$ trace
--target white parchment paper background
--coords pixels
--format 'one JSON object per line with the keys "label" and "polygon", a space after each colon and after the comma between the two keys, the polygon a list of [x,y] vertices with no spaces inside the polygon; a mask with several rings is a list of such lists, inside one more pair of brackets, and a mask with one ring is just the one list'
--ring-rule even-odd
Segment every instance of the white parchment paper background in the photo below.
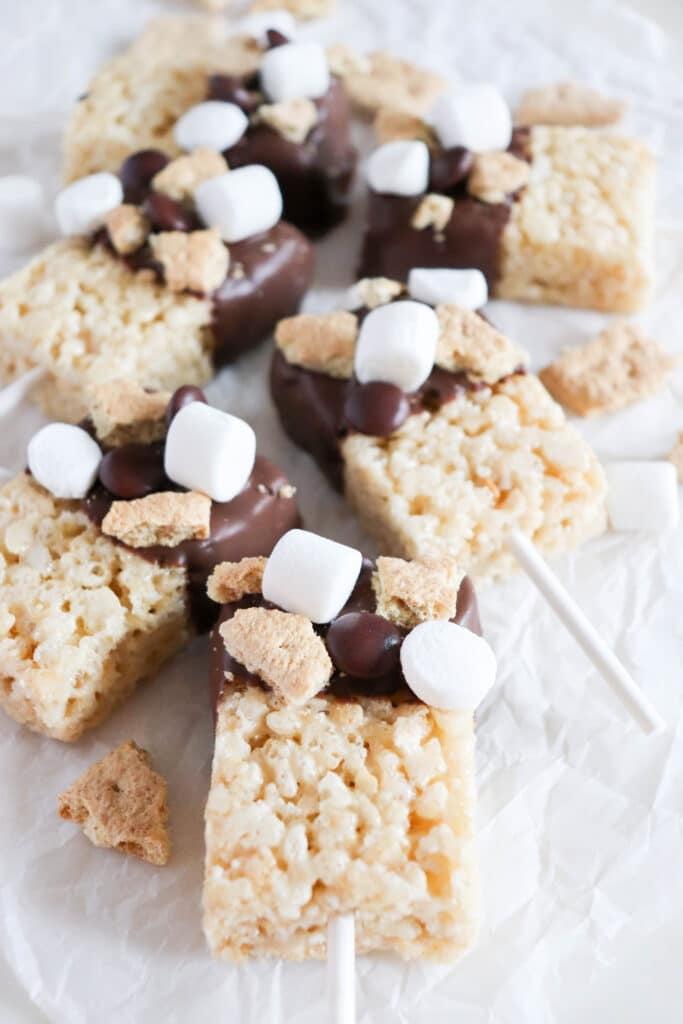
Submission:
{"label": "white parchment paper background", "polygon": [[[683,740],[680,723],[683,682],[683,529],[660,537],[606,535],[555,567],[670,723],[669,733],[651,741],[641,735],[524,578],[481,594],[486,631],[500,658],[500,682],[480,715],[478,734],[479,820],[485,911],[479,947],[455,969],[371,958],[359,963],[359,1021],[444,1024],[678,1021],[683,997]],[[74,748],[28,734],[4,718],[0,722],[0,954],[28,998],[53,1022],[311,1024],[328,1020],[322,965],[251,964],[235,967],[211,963],[202,941],[199,911],[203,848],[202,821],[212,749],[203,642],[198,643],[103,726]],[[305,32],[326,39],[391,48],[455,76],[495,79],[512,101],[528,84],[576,75],[632,102],[627,127],[651,143],[661,162],[658,244],[659,291],[643,320],[670,349],[683,351],[683,80],[665,38],[651,23],[607,0],[545,4],[539,0],[339,0],[340,15]],[[0,5],[0,170],[37,173],[51,193],[57,188],[58,142],[66,113],[95,67],[163,5],[133,0],[4,0]],[[160,871],[94,847],[56,815],[57,793],[90,763],[129,736],[147,748],[169,781],[174,853],[170,867]],[[264,384],[265,350],[223,373],[211,388],[212,399],[253,421],[262,449],[292,473],[309,527],[358,544],[368,543],[312,465],[285,442],[275,421]],[[631,410],[581,426],[604,458],[665,456],[683,425],[683,375],[668,392]],[[494,321],[531,349],[537,366],[565,345],[583,341],[605,321],[595,314],[492,304]],[[312,309],[323,309],[351,279],[362,212],[360,205],[353,220],[322,246]],[[40,419],[28,409],[0,429],[0,464],[20,468],[27,436]],[[3,272],[21,262],[4,258]]]}

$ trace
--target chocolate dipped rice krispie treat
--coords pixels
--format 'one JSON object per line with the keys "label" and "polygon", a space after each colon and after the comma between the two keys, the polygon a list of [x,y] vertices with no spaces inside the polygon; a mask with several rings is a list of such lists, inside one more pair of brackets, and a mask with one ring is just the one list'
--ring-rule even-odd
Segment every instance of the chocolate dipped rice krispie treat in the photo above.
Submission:
{"label": "chocolate dipped rice krispie treat", "polygon": [[512,529],[522,530],[546,556],[567,550],[605,529],[605,482],[598,460],[535,375],[524,371],[528,355],[476,311],[486,300],[486,284],[479,271],[414,270],[406,287],[388,279],[363,280],[354,288],[350,301],[354,310],[290,318],[278,324],[271,374],[271,391],[283,425],[292,440],[311,454],[335,487],[341,489],[384,552],[408,558],[452,556],[463,569],[477,578],[506,575],[516,566],[504,540]]}
{"label": "chocolate dipped rice krispie treat", "polygon": [[268,554],[280,536],[299,522],[293,488],[275,466],[255,453],[255,438],[248,424],[209,406],[197,388],[182,388],[174,394],[146,393],[136,385],[121,379],[99,388],[92,398],[92,419],[82,427],[54,423],[40,430],[29,444],[27,469],[0,489],[0,623],[0,705],[16,720],[50,737],[71,741],[96,724],[195,635],[210,629],[216,613],[205,595],[206,580],[216,564],[228,559]]}
{"label": "chocolate dipped rice krispie treat", "polygon": [[209,582],[209,594],[223,605],[211,648],[211,681],[216,710],[216,734],[211,786],[206,809],[206,859],[203,903],[205,933],[214,956],[229,960],[253,957],[325,958],[327,924],[336,914],[355,914],[357,953],[392,952],[405,958],[456,959],[474,943],[478,922],[478,882],[474,832],[474,711],[495,679],[495,657],[481,636],[474,589],[451,558],[416,563],[381,557],[374,565],[358,551],[297,529],[284,536],[270,557],[218,566]]}

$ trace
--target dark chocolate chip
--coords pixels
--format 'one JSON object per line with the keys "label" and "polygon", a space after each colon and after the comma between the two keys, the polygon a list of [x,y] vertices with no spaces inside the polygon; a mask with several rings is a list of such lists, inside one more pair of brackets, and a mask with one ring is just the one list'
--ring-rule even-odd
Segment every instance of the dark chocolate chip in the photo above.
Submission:
{"label": "dark chocolate chip", "polygon": [[351,677],[363,679],[373,679],[386,676],[397,669],[400,657],[401,631],[389,621],[378,615],[364,611],[342,615],[331,623],[326,636],[327,649],[337,670]]}
{"label": "dark chocolate chip", "polygon": [[289,43],[290,42],[289,38],[277,30],[272,28],[267,30],[266,35],[269,49],[273,49]]}
{"label": "dark chocolate chip", "polygon": [[246,86],[244,79],[235,76],[220,74],[209,75],[209,86],[208,99],[234,103],[242,109],[245,114],[250,115],[255,112],[262,100],[260,94]]}
{"label": "dark chocolate chip", "polygon": [[168,404],[166,414],[166,422],[168,427],[175,416],[183,407],[194,402],[202,402],[206,404],[207,400],[203,390],[198,387],[189,385],[185,385],[177,389],[173,394]]}
{"label": "dark chocolate chip", "polygon": [[144,200],[142,209],[154,228],[160,231],[174,231],[189,232],[195,230],[199,227],[199,221],[195,214],[184,207],[181,203],[162,193],[151,192]]}
{"label": "dark chocolate chip", "polygon": [[152,149],[145,149],[132,154],[122,164],[119,171],[119,177],[123,187],[125,201],[132,203],[141,203],[149,193],[152,179],[169,163],[169,157],[160,150]]}
{"label": "dark chocolate chip", "polygon": [[163,445],[129,444],[109,451],[103,458],[99,470],[99,479],[103,486],[117,498],[126,499],[140,498],[157,491],[168,489],[169,483],[164,472]]}
{"label": "dark chocolate chip", "polygon": [[456,146],[432,158],[430,168],[430,191],[445,194],[456,189],[464,183],[470,173],[473,163],[473,155],[471,151],[461,146]]}
{"label": "dark chocolate chip", "polygon": [[407,396],[401,389],[392,384],[376,381],[364,384],[354,383],[350,386],[344,409],[344,416],[353,429],[372,436],[383,437],[392,434],[409,416],[410,406]]}

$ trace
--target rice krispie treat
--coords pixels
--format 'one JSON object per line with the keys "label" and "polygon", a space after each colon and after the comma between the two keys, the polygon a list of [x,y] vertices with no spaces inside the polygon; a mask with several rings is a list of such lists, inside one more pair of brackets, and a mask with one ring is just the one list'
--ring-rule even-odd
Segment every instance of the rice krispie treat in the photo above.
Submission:
{"label": "rice krispie treat", "polygon": [[[118,381],[99,389],[92,399],[92,420],[87,429],[54,423],[37,433],[29,445],[29,470],[7,483],[0,492],[0,678],[0,705],[19,722],[49,736],[70,742],[103,720],[116,705],[198,633],[210,629],[216,614],[204,594],[205,582],[215,564],[227,558],[268,554],[279,537],[299,521],[292,487],[275,466],[256,454],[253,434],[247,424],[208,406],[197,388],[184,388],[172,395],[149,395],[129,382]],[[215,473],[221,475],[220,492],[215,489]]]}
{"label": "rice krispie treat", "polygon": [[412,558],[453,556],[464,570],[479,578],[505,575],[516,567],[504,541],[510,530],[521,529],[546,556],[574,547],[605,528],[605,482],[597,458],[535,376],[524,371],[527,355],[474,310],[486,299],[485,281],[479,271],[419,270],[410,274],[408,291],[398,282],[382,279],[360,281],[351,294],[352,312],[289,318],[278,325],[270,388],[285,430],[296,443],[313,456],[333,484],[343,492],[386,553]]}
{"label": "rice krispie treat", "polygon": [[216,707],[216,734],[211,785],[206,810],[206,854],[203,902],[205,933],[213,955],[230,961],[250,957],[325,958],[327,923],[338,914],[355,914],[357,953],[390,952],[408,958],[456,959],[475,942],[478,922],[478,879],[474,832],[474,711],[495,679],[495,657],[481,636],[473,588],[452,559],[416,563],[381,557],[374,565],[357,551],[302,531],[291,531],[260,566],[222,565],[209,582],[209,592],[224,603],[211,645],[211,684]]}
{"label": "rice krispie treat", "polygon": [[[216,37],[216,29],[200,28],[200,37],[208,40],[202,48],[169,45],[185,25],[188,32],[195,32],[192,19],[164,19],[151,25],[129,51],[106,64],[90,84],[86,96],[76,104],[65,138],[65,177],[70,180],[95,171],[115,170],[126,156],[141,149],[160,149],[174,156],[203,145],[220,150],[231,168],[260,163],[274,171],[284,196],[284,218],[314,236],[324,234],[346,214],[357,155],[350,141],[349,104],[340,79],[332,73],[324,49],[314,43],[292,44],[282,30],[295,27],[290,13],[279,11],[271,16],[265,11],[244,20],[241,34],[226,42]],[[153,58],[140,59],[141,50],[151,49]]]}
{"label": "rice krispie treat", "polygon": [[255,165],[230,172],[221,154],[201,147],[188,155],[171,160],[160,151],[141,151],[125,160],[117,176],[104,173],[87,177],[67,187],[57,198],[56,212],[64,237],[0,284],[0,383],[4,384],[37,367],[44,373],[33,394],[47,414],[74,423],[87,414],[91,387],[123,375],[150,389],[173,389],[185,382],[201,384],[209,380],[215,368],[232,360],[268,336],[278,319],[297,310],[312,278],[314,257],[311,244],[297,229],[280,219],[282,202],[276,181],[266,168]]}
{"label": "rice krispie treat", "polygon": [[513,130],[511,116],[499,94],[489,86],[473,86],[438,99],[429,123],[384,111],[376,122],[382,144],[367,163],[370,197],[367,226],[360,265],[360,276],[384,276],[404,280],[412,267],[478,267],[485,274],[492,294],[501,298],[627,312],[639,309],[648,301],[653,283],[654,159],[646,147],[634,139],[581,126],[536,125]]}

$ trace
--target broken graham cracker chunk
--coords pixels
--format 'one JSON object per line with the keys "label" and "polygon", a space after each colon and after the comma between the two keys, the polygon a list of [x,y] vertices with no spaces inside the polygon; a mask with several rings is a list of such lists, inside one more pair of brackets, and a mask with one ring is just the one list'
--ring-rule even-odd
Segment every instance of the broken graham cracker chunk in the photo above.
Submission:
{"label": "broken graham cracker chunk", "polygon": [[377,601],[377,613],[402,628],[411,629],[422,622],[438,619],[451,619],[456,615],[458,591],[464,575],[459,569],[455,559],[447,557],[441,558],[431,558],[420,561],[408,561],[391,557],[378,557],[373,583]]}
{"label": "broken graham cracker chunk", "polygon": [[379,110],[373,124],[375,134],[380,144],[402,140],[419,140],[424,142],[431,148],[437,148],[437,137],[434,129],[419,117],[390,107],[386,107]]}
{"label": "broken graham cracker chunk", "polygon": [[280,321],[276,329],[275,338],[277,346],[289,362],[313,371],[320,371],[336,377],[348,378],[352,376],[355,347],[358,331],[358,319],[353,313],[341,311],[332,314],[322,315],[303,314]]}
{"label": "broken graham cracker chunk", "polygon": [[149,443],[162,440],[166,432],[165,416],[171,393],[167,391],[148,392],[135,381],[125,378],[118,378],[113,380],[99,382],[91,388],[90,413],[98,440],[110,447],[117,447],[131,443]]}
{"label": "broken graham cracker chunk", "polygon": [[676,444],[667,458],[673,463],[676,468],[679,482],[683,483],[683,432],[680,433]]}
{"label": "broken graham cracker chunk", "polygon": [[310,620],[300,615],[261,608],[250,608],[237,610],[232,618],[221,625],[220,630],[228,653],[250,671],[263,679],[280,699],[287,704],[300,705],[312,698],[326,686],[332,675],[333,667],[323,640],[315,634]]}
{"label": "broken graham cracker chunk", "polygon": [[318,111],[314,103],[309,99],[300,97],[273,104],[263,104],[258,110],[258,120],[272,128],[289,141],[297,144],[303,143],[318,121]]}
{"label": "broken graham cracker chunk", "polygon": [[353,294],[359,306],[364,306],[371,310],[391,302],[405,291],[405,286],[399,282],[385,277],[374,277],[360,279],[353,287]]}
{"label": "broken graham cracker chunk", "polygon": [[190,232],[172,231],[152,235],[150,241],[154,255],[163,268],[165,284],[175,293],[186,290],[203,294],[216,289],[225,279],[229,265],[229,250],[223,242],[217,229],[208,229]]}
{"label": "broken graham cracker chunk", "polygon": [[246,595],[257,594],[261,592],[263,576],[267,562],[266,557],[247,557],[238,562],[224,562],[216,566],[208,580],[207,587],[208,596],[215,602],[220,604],[236,602]]}
{"label": "broken graham cracker chunk", "polygon": [[362,64],[353,60],[351,50],[336,47],[329,54],[332,69],[342,77],[347,94],[356,107],[368,114],[373,115],[382,108],[389,108],[419,117],[430,109],[436,99],[448,86],[447,80],[441,76],[384,51],[371,53]]}
{"label": "broken graham cracker chunk", "polygon": [[663,388],[669,376],[678,364],[678,359],[670,355],[655,341],[648,338],[640,326],[626,321],[614,321],[591,342],[578,348],[564,350],[557,360],[540,372],[541,379],[553,396],[562,404],[576,414],[584,417],[615,411],[652,396]]}
{"label": "broken graham cracker chunk", "polygon": [[151,547],[156,545],[173,547],[187,540],[204,540],[210,534],[211,500],[208,496],[195,491],[181,492],[168,491],[150,494],[142,498],[126,501],[114,501],[102,522],[102,532],[119,540],[133,548]]}
{"label": "broken graham cracker chunk", "polygon": [[223,156],[216,151],[206,147],[200,147],[189,154],[181,156],[173,160],[152,178],[152,188],[180,201],[191,199],[197,186],[204,181],[222,174],[228,171],[228,166]]}
{"label": "broken graham cracker chunk", "polygon": [[411,223],[414,228],[421,230],[432,227],[438,232],[444,231],[450,220],[454,209],[454,200],[448,196],[436,194],[429,194],[421,201],[412,218]]}
{"label": "broken graham cracker chunk", "polygon": [[563,82],[533,88],[525,92],[517,109],[515,120],[518,125],[556,125],[605,126],[619,123],[625,111],[625,104],[618,100],[607,97],[589,86],[575,82]]}
{"label": "broken graham cracker chunk", "polygon": [[437,347],[436,365],[453,372],[464,371],[488,384],[493,384],[525,366],[528,361],[528,353],[514,343],[475,312],[457,306],[445,304],[436,308],[441,329]]}
{"label": "broken graham cracker chunk", "polygon": [[287,10],[297,18],[301,20],[308,20],[326,16],[332,13],[336,5],[336,0],[253,0],[249,8],[250,12],[278,10]]}
{"label": "broken graham cracker chunk", "polygon": [[137,206],[130,204],[122,204],[109,212],[105,218],[105,225],[114,248],[120,255],[127,255],[139,249],[144,243],[149,233],[150,223]]}
{"label": "broken graham cracker chunk", "polygon": [[491,204],[502,203],[506,198],[528,183],[531,168],[527,162],[519,159],[509,152],[476,153],[467,184],[468,193],[483,202]]}
{"label": "broken graham cracker chunk", "polygon": [[130,740],[119,745],[104,758],[93,765],[59,797],[59,817],[81,825],[86,836],[96,846],[115,849],[123,853],[131,854],[154,865],[166,865],[170,856],[170,842],[167,829],[168,810],[167,803],[167,786],[164,778],[152,769],[149,754]]}

